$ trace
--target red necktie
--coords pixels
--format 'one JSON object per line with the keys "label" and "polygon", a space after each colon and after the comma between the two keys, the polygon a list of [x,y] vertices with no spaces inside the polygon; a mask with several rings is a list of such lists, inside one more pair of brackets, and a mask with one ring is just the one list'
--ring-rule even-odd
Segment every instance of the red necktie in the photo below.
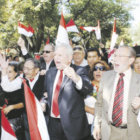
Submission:
{"label": "red necktie", "polygon": [[58,102],[58,98],[59,94],[62,81],[63,77],[63,72],[61,69],[60,73],[56,86],[54,93],[52,105],[52,111],[56,118],[59,114],[59,109]]}
{"label": "red necktie", "polygon": [[122,124],[122,120],[123,108],[123,98],[124,86],[124,82],[123,78],[124,74],[122,73],[121,72],[120,77],[117,84],[115,95],[113,107],[112,118],[113,124],[117,127],[121,125]]}

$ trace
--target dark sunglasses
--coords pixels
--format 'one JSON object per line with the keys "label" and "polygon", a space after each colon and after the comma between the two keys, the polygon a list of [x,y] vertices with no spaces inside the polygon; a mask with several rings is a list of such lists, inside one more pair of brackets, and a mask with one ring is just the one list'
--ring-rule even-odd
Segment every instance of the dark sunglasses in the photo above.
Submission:
{"label": "dark sunglasses", "polygon": [[93,71],[97,71],[99,68],[100,71],[104,71],[105,69],[105,67],[103,66],[97,67],[99,66],[95,66],[93,70]]}
{"label": "dark sunglasses", "polygon": [[44,53],[49,53],[53,51],[51,51],[41,51]]}
{"label": "dark sunglasses", "polygon": [[74,49],[73,47],[73,51],[77,50],[81,50],[83,49],[79,47],[75,47]]}

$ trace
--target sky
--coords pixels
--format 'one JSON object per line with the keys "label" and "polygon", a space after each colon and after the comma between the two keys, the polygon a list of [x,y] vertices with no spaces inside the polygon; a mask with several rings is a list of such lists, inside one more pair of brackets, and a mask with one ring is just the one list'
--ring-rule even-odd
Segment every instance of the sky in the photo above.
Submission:
{"label": "sky", "polygon": [[131,13],[134,19],[132,22],[132,27],[135,26],[137,26],[138,23],[140,23],[140,0],[135,0],[134,5],[135,8],[131,11]]}

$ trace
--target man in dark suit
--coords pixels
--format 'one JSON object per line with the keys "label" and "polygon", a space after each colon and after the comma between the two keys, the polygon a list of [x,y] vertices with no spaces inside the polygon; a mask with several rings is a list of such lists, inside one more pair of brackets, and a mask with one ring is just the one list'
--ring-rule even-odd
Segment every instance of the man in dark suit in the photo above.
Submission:
{"label": "man in dark suit", "polygon": [[[53,61],[54,55],[54,46],[51,42],[50,44],[46,44],[43,48],[43,57],[40,58],[41,65],[40,69],[41,67],[41,75],[44,75],[48,69],[55,66],[54,59]],[[25,41],[20,37],[17,43],[20,47],[22,54],[25,59],[25,60],[29,58],[32,58],[28,52],[26,47],[25,45]]]}
{"label": "man in dark suit", "polygon": [[51,140],[90,140],[90,130],[89,130],[87,118],[85,113],[84,104],[84,100],[83,96],[91,92],[92,90],[92,85],[91,85],[87,75],[87,72],[85,68],[79,66],[71,65],[72,58],[73,52],[71,46],[64,44],[58,44],[60,45],[56,46],[54,59],[56,66],[56,67],[49,69],[46,75],[45,80],[45,90],[47,91],[48,95],[48,103],[50,110],[50,115],[49,119],[48,128]]}

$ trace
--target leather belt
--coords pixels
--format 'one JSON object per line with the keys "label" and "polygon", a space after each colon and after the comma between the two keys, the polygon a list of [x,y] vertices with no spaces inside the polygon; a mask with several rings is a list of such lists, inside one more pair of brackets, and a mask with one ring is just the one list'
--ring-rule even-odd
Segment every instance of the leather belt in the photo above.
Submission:
{"label": "leather belt", "polygon": [[111,123],[111,125],[117,128],[126,129],[127,129],[127,125],[122,126],[118,126],[118,127],[114,125],[116,124]]}

